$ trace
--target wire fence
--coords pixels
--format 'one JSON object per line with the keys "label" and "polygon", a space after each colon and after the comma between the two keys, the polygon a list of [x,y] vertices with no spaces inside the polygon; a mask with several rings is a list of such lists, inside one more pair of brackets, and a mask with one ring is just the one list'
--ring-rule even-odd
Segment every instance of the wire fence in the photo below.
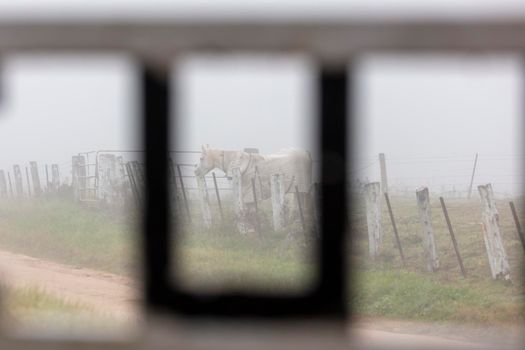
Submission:
{"label": "wire fence", "polygon": [[[428,187],[430,191],[451,198],[466,198],[470,193],[476,195],[478,184],[492,183],[495,196],[509,198],[523,195],[524,180],[522,171],[524,154],[480,154],[474,171],[474,155],[435,155],[431,156],[415,155],[386,155],[388,192],[394,195],[413,197],[416,189],[423,186]],[[379,157],[355,157],[349,171],[349,186],[351,191],[359,191],[364,183],[381,181]],[[199,191],[194,174],[194,169],[198,163],[201,151],[193,150],[174,150],[169,152],[170,156],[181,169],[181,176],[189,193]],[[37,162],[37,171],[44,191],[50,187],[51,180],[50,169],[53,164],[59,167],[60,185],[72,186],[72,160],[64,160],[57,162]],[[122,156],[125,161],[136,161],[143,162],[143,150],[100,150],[78,153],[85,155],[89,164],[96,164],[98,155],[108,153]],[[0,195],[16,191],[13,165],[0,170]],[[29,174],[30,164],[26,161],[18,164],[22,173],[22,190],[27,196],[33,189],[30,181],[26,177],[26,168]],[[219,190],[223,192],[231,191],[229,179],[221,170],[214,170]],[[314,160],[314,169],[313,182],[319,182],[319,162]],[[206,187],[214,186],[212,173],[205,177]],[[88,169],[96,177],[96,166]],[[472,191],[469,190],[472,178]],[[11,177],[11,185],[8,184]],[[178,173],[174,176],[179,177]]]}

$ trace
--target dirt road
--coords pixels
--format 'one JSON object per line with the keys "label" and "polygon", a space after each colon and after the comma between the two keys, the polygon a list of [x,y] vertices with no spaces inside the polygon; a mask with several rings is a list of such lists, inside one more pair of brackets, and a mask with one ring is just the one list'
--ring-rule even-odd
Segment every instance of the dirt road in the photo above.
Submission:
{"label": "dirt road", "polygon": [[[115,320],[128,321],[137,321],[140,316],[139,308],[140,302],[139,298],[140,290],[135,282],[125,277],[84,268],[76,268],[15,253],[0,251],[0,281],[12,287],[36,287],[50,294],[69,301],[86,305],[101,315],[106,315]],[[402,348],[406,345],[415,345],[419,348],[444,348],[451,347],[461,349],[483,348],[488,345],[490,349],[498,343],[498,348],[508,348],[518,344],[521,328],[511,329],[488,327],[481,328],[453,325],[439,325],[432,323],[427,323],[370,319],[359,319],[350,327],[351,342],[359,348],[363,347],[370,348]]]}
{"label": "dirt road", "polygon": [[138,317],[138,305],[139,289],[131,279],[125,277],[99,271],[82,268],[76,268],[19,254],[12,253],[0,250],[0,280],[8,286],[17,287],[35,287],[60,298],[74,303],[78,303],[88,306],[98,313],[120,320],[132,320]]}
{"label": "dirt road", "polygon": [[469,325],[465,324],[420,322],[400,320],[392,320],[368,318],[362,318],[355,321],[350,332],[355,340],[358,347],[379,348],[402,348],[408,344],[419,349],[444,349],[448,348],[461,349],[522,349],[525,342],[522,325],[517,324],[512,326],[497,325]]}

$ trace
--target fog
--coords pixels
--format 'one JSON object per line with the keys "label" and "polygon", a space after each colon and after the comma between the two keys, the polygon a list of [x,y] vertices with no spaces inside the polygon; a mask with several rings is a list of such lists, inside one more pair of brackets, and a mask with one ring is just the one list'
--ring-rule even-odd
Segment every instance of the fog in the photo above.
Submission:
{"label": "fog", "polygon": [[[409,191],[422,184],[436,191],[465,191],[469,184],[475,153],[480,154],[474,184],[492,182],[497,193],[518,193],[521,185],[521,163],[522,69],[519,59],[509,56],[391,56],[364,56],[357,63],[355,79],[357,91],[352,135],[356,138],[356,161],[351,175],[361,181],[377,181],[379,176],[378,153],[386,153],[389,182],[393,188]],[[2,64],[2,99],[0,105],[0,146],[2,150],[0,169],[12,170],[12,164],[35,160],[42,164],[58,163],[67,167],[72,156],[80,152],[99,150],[132,150],[141,148],[138,116],[137,79],[134,61],[124,56],[64,56],[10,57]],[[181,123],[172,126],[173,143],[171,148],[177,150],[198,150],[202,144],[224,149],[257,148],[264,154],[291,147],[308,149],[317,160],[314,136],[317,129],[313,119],[315,108],[313,63],[305,57],[237,56],[204,56],[184,59],[174,66],[172,79],[177,95],[174,101]]]}
{"label": "fog", "polygon": [[522,155],[523,80],[522,64],[519,58],[510,56],[483,55],[451,56],[411,56],[392,55],[385,57],[368,57],[362,60],[357,78],[359,88],[356,136],[358,148],[353,176],[364,179],[379,180],[379,167],[370,165],[382,151],[386,154],[389,183],[401,187],[429,186],[433,191],[464,191],[468,188],[474,163],[475,154],[479,153],[474,185],[492,182],[497,193],[517,193],[521,191],[522,173]]}

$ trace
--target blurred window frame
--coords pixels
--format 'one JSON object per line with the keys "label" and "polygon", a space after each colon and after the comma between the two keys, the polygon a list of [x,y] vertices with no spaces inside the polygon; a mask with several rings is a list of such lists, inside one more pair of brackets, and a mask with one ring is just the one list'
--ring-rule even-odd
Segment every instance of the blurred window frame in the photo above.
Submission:
{"label": "blurred window frame", "polygon": [[[344,284],[343,247],[337,245],[343,238],[344,223],[343,213],[346,201],[343,184],[347,160],[351,162],[345,150],[345,126],[347,112],[351,123],[352,102],[345,97],[353,96],[352,73],[352,60],[359,55],[372,52],[447,53],[465,53],[478,54],[501,52],[523,54],[525,50],[525,20],[486,19],[480,20],[401,20],[391,21],[387,20],[340,22],[330,20],[244,23],[237,21],[187,21],[179,24],[165,23],[126,22],[106,23],[44,23],[32,22],[0,24],[0,54],[22,53],[100,52],[104,51],[123,52],[136,58],[142,74],[142,95],[145,99],[143,114],[154,114],[161,117],[145,119],[146,160],[166,148],[167,136],[157,137],[159,130],[165,130],[169,111],[167,102],[169,89],[165,85],[171,62],[177,55],[187,53],[253,52],[310,55],[318,64],[318,89],[320,100],[318,115],[322,124],[320,135],[322,152],[323,206],[323,232],[336,231],[335,240],[323,234],[321,241],[321,259],[328,259],[329,265],[320,264],[321,278],[320,288],[314,299],[304,301],[320,303],[301,315],[301,303],[277,315],[279,301],[265,300],[271,304],[270,310],[253,309],[245,315],[220,308],[238,304],[245,296],[232,295],[212,312],[202,312],[200,316],[264,317],[271,321],[283,316],[309,317],[345,321],[346,312],[343,308]],[[174,314],[193,315],[202,305],[195,304],[186,310],[184,305],[174,305],[167,291],[174,288],[166,278],[169,258],[164,252],[168,236],[156,241],[146,234],[156,229],[169,232],[166,220],[167,204],[158,212],[156,204],[166,200],[154,182],[163,184],[160,189],[166,189],[166,161],[148,162],[147,169],[149,198],[146,203],[143,249],[146,257],[145,291],[146,299],[145,333],[157,324],[155,319],[167,324]],[[56,338],[42,337],[17,337],[1,333],[0,347],[15,349],[68,348],[77,345],[93,349],[140,348],[147,347],[151,338],[144,334],[131,341]],[[323,279],[335,269],[335,278]],[[253,307],[257,299],[250,299],[246,305]],[[332,251],[333,257],[326,257]]]}

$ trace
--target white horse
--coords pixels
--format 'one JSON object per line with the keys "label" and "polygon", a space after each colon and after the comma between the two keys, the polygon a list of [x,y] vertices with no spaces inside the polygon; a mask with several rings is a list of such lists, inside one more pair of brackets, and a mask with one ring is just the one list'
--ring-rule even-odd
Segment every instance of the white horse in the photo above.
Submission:
{"label": "white horse", "polygon": [[310,154],[304,150],[292,149],[288,149],[282,150],[275,154],[267,155],[262,155],[240,151],[212,149],[207,145],[202,147],[202,151],[200,161],[195,170],[196,177],[202,177],[214,169],[221,169],[228,177],[232,177],[232,169],[236,167],[240,169],[243,192],[243,199],[245,203],[253,202],[252,179],[256,182],[257,199],[263,200],[270,198],[270,184],[271,176],[275,174],[284,174],[284,187],[286,193],[295,192],[296,186],[299,194],[307,194],[311,191],[312,168],[312,162]]}
{"label": "white horse", "polygon": [[[221,169],[228,177],[232,177],[232,169],[236,168],[240,169],[241,192],[242,202],[246,206],[246,210],[237,223],[240,232],[246,232],[245,224],[253,219],[253,211],[255,207],[254,192],[258,201],[267,199],[271,197],[271,175],[279,174],[283,175],[285,224],[295,220],[299,215],[297,200],[301,205],[304,215],[312,210],[310,196],[312,173],[312,162],[310,154],[306,151],[294,149],[282,150],[276,154],[262,155],[240,151],[213,149],[207,145],[202,147],[202,152],[199,163],[195,169],[195,175],[201,179],[213,169]],[[252,219],[246,219],[251,215]]]}

